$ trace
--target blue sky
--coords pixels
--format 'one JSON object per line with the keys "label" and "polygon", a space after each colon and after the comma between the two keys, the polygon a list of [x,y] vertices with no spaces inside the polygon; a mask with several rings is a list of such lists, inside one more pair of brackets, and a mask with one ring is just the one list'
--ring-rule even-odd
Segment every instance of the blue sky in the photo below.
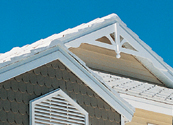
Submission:
{"label": "blue sky", "polygon": [[173,0],[109,0],[17,0],[19,1],[11,0],[0,0],[0,53],[4,53],[17,46],[21,47],[27,44],[30,44],[42,38],[45,38],[53,34],[58,33],[66,29],[74,27],[83,23],[86,23],[96,18],[105,16],[112,13],[116,13],[128,27],[132,30],[147,44],[159,55],[164,59],[164,61],[173,67],[173,16]]}

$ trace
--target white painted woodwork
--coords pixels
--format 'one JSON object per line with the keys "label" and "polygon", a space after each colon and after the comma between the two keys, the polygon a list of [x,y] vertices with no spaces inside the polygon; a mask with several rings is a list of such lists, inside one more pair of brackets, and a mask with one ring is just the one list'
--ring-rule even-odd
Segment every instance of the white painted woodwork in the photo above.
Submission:
{"label": "white painted woodwork", "polygon": [[39,125],[41,124],[48,125],[52,124],[57,125],[61,124],[64,125],[72,124],[75,125],[88,125],[88,113],[80,106],[65,93],[60,89],[58,89],[49,93],[30,101],[30,107],[31,125]]}
{"label": "white painted woodwork", "polygon": [[[144,43],[129,29],[123,24],[119,22],[113,24],[108,26],[84,35],[73,40],[65,43],[65,46],[68,48],[77,48],[83,43],[84,43],[107,49],[112,50],[115,52],[115,57],[119,59],[120,57],[121,59],[121,53],[124,53],[132,55],[142,63],[144,63],[143,65],[162,82],[168,87],[173,87],[173,79],[171,78],[173,75],[172,71],[164,64],[162,59],[159,58],[155,53],[151,51],[151,48],[150,48]],[[104,38],[102,37],[106,37],[107,40],[105,41],[98,41],[98,39]],[[148,66],[149,63],[151,63],[152,64]],[[144,59],[145,61],[141,60]]]}

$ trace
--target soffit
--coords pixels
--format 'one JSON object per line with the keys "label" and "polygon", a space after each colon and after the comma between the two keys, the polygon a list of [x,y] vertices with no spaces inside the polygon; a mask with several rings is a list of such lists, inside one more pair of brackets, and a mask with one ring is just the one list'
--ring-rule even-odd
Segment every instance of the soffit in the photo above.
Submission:
{"label": "soffit", "polygon": [[122,53],[121,54],[121,58],[116,58],[116,54],[115,51],[103,48],[88,44],[84,43],[83,43],[77,48],[70,48],[68,49],[84,61],[88,67],[95,69],[102,70],[108,72],[125,76],[141,80],[150,82],[161,85],[165,85],[155,76],[144,66],[133,56],[128,54]]}

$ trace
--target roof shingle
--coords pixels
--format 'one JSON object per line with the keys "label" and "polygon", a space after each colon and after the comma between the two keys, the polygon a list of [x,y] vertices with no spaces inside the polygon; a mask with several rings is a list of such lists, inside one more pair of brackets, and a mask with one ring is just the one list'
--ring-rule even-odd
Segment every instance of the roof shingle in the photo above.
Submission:
{"label": "roof shingle", "polygon": [[173,90],[171,89],[159,86],[150,84],[146,82],[136,81],[138,80],[133,80],[129,78],[121,77],[116,75],[108,74],[110,73],[105,73],[98,71],[94,71],[93,69],[93,72],[101,77],[105,83],[115,90],[119,93],[121,93],[129,95],[138,97],[143,98],[160,102],[169,104],[173,104]]}

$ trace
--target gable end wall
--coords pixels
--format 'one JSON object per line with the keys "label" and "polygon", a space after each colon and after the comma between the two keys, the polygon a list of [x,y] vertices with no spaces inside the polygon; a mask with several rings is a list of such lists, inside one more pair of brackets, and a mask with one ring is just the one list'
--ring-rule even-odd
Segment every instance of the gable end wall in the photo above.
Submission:
{"label": "gable end wall", "polygon": [[62,89],[62,90],[74,100],[83,108],[89,113],[89,125],[121,125],[121,119],[120,114],[113,109],[105,102],[93,91],[84,83],[71,72],[68,68],[63,65],[60,61],[57,60],[52,62],[25,73],[2,83],[0,83],[0,124],[6,125],[10,124],[29,125],[29,101],[47,93],[58,88]]}

